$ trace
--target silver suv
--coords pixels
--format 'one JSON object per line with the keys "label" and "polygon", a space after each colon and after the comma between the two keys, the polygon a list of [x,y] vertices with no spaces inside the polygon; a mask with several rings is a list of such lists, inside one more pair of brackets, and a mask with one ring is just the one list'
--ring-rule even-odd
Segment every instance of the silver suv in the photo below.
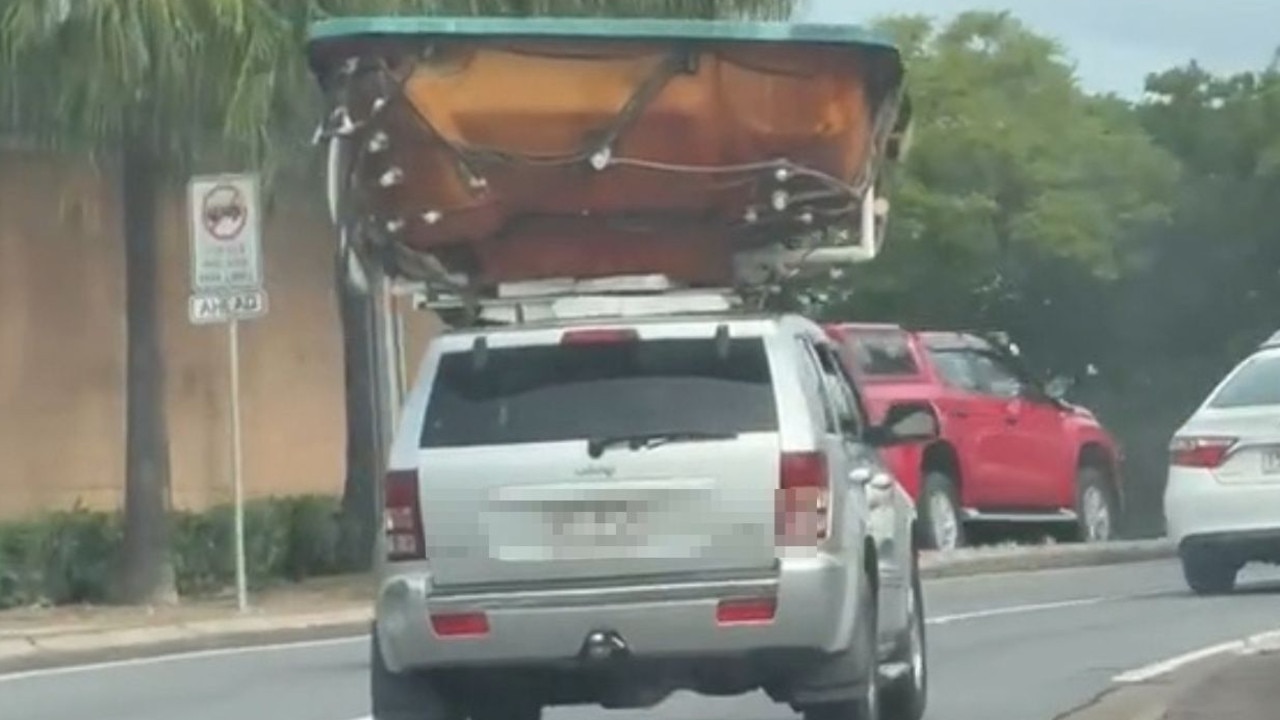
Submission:
{"label": "silver suv", "polygon": [[911,501],[880,463],[875,447],[932,438],[938,421],[928,405],[897,405],[881,426],[868,427],[855,389],[820,326],[797,316],[670,317],[486,328],[447,333],[431,344],[401,418],[385,483],[385,546],[372,646],[372,701],[375,720],[530,720],[547,706],[586,703],[612,708],[653,707],[677,689],[727,696],[761,689],[812,718],[919,720],[925,703],[924,628]]}

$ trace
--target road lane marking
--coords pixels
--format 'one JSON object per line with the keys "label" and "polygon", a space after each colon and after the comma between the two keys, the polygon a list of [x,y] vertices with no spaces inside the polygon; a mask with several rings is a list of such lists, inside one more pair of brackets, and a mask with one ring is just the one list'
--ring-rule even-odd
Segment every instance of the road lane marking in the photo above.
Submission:
{"label": "road lane marking", "polygon": [[[0,675],[0,684],[23,680],[116,669],[144,667],[170,661],[194,661],[232,656],[345,646],[368,642],[367,634],[345,638],[227,648],[156,655],[148,657],[24,671]],[[997,617],[1080,607],[1127,599],[1138,596],[1118,597],[1092,597],[1061,601],[1000,607],[931,617],[925,622],[934,626]]]}
{"label": "road lane marking", "polygon": [[1138,684],[1152,681],[1194,663],[1225,654],[1248,654],[1264,648],[1273,649],[1280,641],[1280,631],[1272,631],[1253,635],[1243,639],[1220,643],[1188,652],[1138,668],[1121,673],[1112,678],[1112,682],[1118,684]]}
{"label": "road lane marking", "polygon": [[1111,681],[1118,684],[1133,684],[1146,682],[1167,674],[1187,665],[1215,656],[1227,653],[1243,647],[1243,642],[1238,640],[1214,645],[1189,652],[1114,676]]}
{"label": "road lane marking", "polygon": [[941,625],[964,621],[1011,615],[1022,614],[1093,605],[1127,599],[1126,597],[1089,597],[1070,600],[1002,607],[932,617],[926,620],[927,625]]}

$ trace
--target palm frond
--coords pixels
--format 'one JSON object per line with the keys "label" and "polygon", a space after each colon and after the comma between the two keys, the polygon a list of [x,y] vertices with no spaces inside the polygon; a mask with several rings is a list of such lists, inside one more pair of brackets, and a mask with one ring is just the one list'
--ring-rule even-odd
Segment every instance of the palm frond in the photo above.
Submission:
{"label": "palm frond", "polygon": [[349,15],[412,14],[507,16],[625,16],[715,18],[785,18],[796,7],[793,0],[184,0],[0,0],[0,134],[16,136],[26,143],[82,153],[114,153],[123,141],[143,141],[171,174],[183,174],[196,166],[277,169],[306,154],[303,148],[320,105],[302,53],[308,23],[316,18]]}

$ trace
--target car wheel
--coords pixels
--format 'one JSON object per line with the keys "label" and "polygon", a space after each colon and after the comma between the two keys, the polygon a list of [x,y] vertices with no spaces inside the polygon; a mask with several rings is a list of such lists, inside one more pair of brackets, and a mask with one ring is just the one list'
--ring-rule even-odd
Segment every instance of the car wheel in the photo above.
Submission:
{"label": "car wheel", "polygon": [[959,509],[958,494],[955,481],[942,472],[928,472],[925,477],[919,500],[923,546],[930,549],[943,550],[950,550],[965,546],[965,530]]}
{"label": "car wheel", "polygon": [[1115,499],[1115,495],[1104,469],[1092,466],[1083,466],[1078,471],[1076,484],[1078,527],[1079,539],[1083,542],[1107,542],[1115,539],[1118,516],[1118,504]]}
{"label": "car wheel", "polygon": [[881,689],[882,720],[920,720],[924,715],[927,703],[928,685],[926,629],[923,595],[918,567],[913,561],[911,584],[908,596],[909,611],[907,628],[892,661],[906,666],[907,670]]}
{"label": "car wheel", "polygon": [[1181,550],[1179,554],[1184,576],[1191,590],[1198,595],[1217,595],[1231,593],[1234,589],[1241,565],[1231,559],[1201,548],[1189,547]]}
{"label": "car wheel", "polygon": [[395,673],[389,670],[382,655],[376,629],[372,634],[370,671],[372,711],[372,720],[463,720],[464,716],[437,690],[429,676],[418,673]]}
{"label": "car wheel", "polygon": [[864,575],[859,584],[857,603],[857,624],[853,650],[861,655],[858,665],[863,676],[854,681],[861,691],[856,699],[810,705],[802,707],[804,720],[881,720],[878,656],[878,625],[877,608],[878,602],[872,589],[871,578]]}

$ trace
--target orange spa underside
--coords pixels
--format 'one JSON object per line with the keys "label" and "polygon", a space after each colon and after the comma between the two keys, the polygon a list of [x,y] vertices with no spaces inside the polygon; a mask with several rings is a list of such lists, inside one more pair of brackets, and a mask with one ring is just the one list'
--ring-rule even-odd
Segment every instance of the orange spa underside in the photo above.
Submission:
{"label": "orange spa underside", "polygon": [[[389,96],[385,109],[371,115],[357,136],[363,149],[356,170],[365,210],[393,229],[396,239],[485,284],[528,279],[662,273],[698,286],[730,283],[731,257],[736,250],[781,239],[802,229],[800,216],[849,219],[856,204],[838,184],[856,185],[868,170],[876,135],[873,109],[879,106],[871,61],[859,47],[731,42],[700,44],[695,52],[673,52],[670,44],[592,41],[442,42],[406,61],[366,39],[357,50],[387,56],[387,73],[361,76],[351,86],[353,115]],[[782,158],[828,177],[780,174],[764,164]],[[778,190],[788,193],[789,205],[780,212],[772,205]]]}

